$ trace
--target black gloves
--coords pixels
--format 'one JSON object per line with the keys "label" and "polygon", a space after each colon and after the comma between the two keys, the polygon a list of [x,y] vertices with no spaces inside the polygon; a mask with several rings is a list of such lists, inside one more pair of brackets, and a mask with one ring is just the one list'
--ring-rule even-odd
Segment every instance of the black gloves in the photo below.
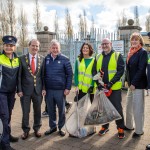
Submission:
{"label": "black gloves", "polygon": [[93,92],[94,87],[92,85],[88,90],[87,92],[90,94],[90,93],[94,93]]}
{"label": "black gloves", "polygon": [[111,86],[112,88],[113,83],[112,82],[108,82],[107,86],[106,84],[106,89],[110,90]]}
{"label": "black gloves", "polygon": [[104,85],[103,87],[100,83],[97,88],[98,88],[99,91],[103,89],[104,87]]}

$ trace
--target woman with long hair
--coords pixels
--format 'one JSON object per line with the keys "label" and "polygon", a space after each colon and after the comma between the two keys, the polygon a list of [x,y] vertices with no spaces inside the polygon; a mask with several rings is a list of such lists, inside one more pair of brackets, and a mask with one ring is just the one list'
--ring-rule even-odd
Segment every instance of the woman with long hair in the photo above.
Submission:
{"label": "woman with long hair", "polygon": [[80,54],[77,59],[75,65],[74,79],[75,87],[76,85],[75,91],[78,92],[78,99],[80,99],[85,95],[88,93],[90,93],[90,98],[92,104],[92,102],[94,97],[94,93],[95,89],[94,86],[94,82],[92,78],[92,70],[94,62],[95,59],[92,57],[93,51],[93,49],[90,43],[83,43],[80,50]]}

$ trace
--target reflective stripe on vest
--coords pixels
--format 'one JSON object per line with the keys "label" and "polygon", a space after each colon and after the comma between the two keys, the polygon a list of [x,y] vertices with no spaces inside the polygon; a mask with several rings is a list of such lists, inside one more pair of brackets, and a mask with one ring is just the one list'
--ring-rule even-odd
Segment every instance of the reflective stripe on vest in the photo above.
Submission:
{"label": "reflective stripe on vest", "polygon": [[3,54],[1,55],[0,56],[0,63],[1,65],[6,67],[9,68],[18,68],[19,66],[19,58],[15,57],[17,58],[12,59],[12,61],[10,61],[10,59],[6,56]]}
{"label": "reflective stripe on vest", "polygon": [[148,64],[150,64],[150,52],[148,55]]}
{"label": "reflective stripe on vest", "polygon": [[86,68],[84,59],[80,60],[82,61],[80,63],[78,59],[78,80],[79,82],[78,87],[81,91],[82,89],[82,92],[87,93],[88,90],[91,85],[92,81],[92,69],[94,62],[94,57],[90,63],[87,68]]}
{"label": "reflective stripe on vest", "polygon": [[[117,71],[117,64],[118,58],[120,53],[119,52],[115,52],[111,55],[108,65],[108,78],[110,82],[112,78],[113,78]],[[102,66],[103,56],[104,55],[100,54],[97,56],[97,72],[101,70]],[[120,81],[118,81],[114,84],[113,85],[111,89],[114,90],[118,90],[122,88],[122,83],[120,78]]]}

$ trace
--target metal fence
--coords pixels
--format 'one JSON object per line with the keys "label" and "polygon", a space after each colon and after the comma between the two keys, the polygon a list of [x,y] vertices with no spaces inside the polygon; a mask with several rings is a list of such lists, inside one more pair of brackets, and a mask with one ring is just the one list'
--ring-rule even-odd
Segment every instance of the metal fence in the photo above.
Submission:
{"label": "metal fence", "polygon": [[56,36],[58,41],[61,43],[61,52],[69,58],[74,69],[74,65],[78,55],[80,54],[80,49],[82,45],[85,42],[90,42],[94,50],[95,54],[100,53],[101,49],[101,42],[103,38],[109,38],[113,43],[117,43],[113,41],[122,41],[122,48],[121,53],[123,54],[124,58],[125,59],[130,46],[129,39],[130,39],[130,35],[129,34],[123,35],[120,36],[117,32],[108,32],[104,30],[99,30],[95,30],[94,31],[86,34],[86,37],[83,38],[81,35],[81,33],[78,33],[72,36],[73,37],[69,39],[65,36],[67,35],[61,34]]}

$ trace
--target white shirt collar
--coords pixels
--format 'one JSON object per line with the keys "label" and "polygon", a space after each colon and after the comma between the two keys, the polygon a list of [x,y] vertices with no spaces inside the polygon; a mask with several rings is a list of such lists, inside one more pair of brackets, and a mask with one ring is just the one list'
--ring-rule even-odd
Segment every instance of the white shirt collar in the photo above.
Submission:
{"label": "white shirt collar", "polygon": [[51,57],[53,58],[53,62],[56,58],[57,57],[53,57],[51,53]]}
{"label": "white shirt collar", "polygon": [[33,55],[29,53],[29,59],[32,59],[32,57],[36,57],[34,58],[37,59],[37,54],[33,56]]}

